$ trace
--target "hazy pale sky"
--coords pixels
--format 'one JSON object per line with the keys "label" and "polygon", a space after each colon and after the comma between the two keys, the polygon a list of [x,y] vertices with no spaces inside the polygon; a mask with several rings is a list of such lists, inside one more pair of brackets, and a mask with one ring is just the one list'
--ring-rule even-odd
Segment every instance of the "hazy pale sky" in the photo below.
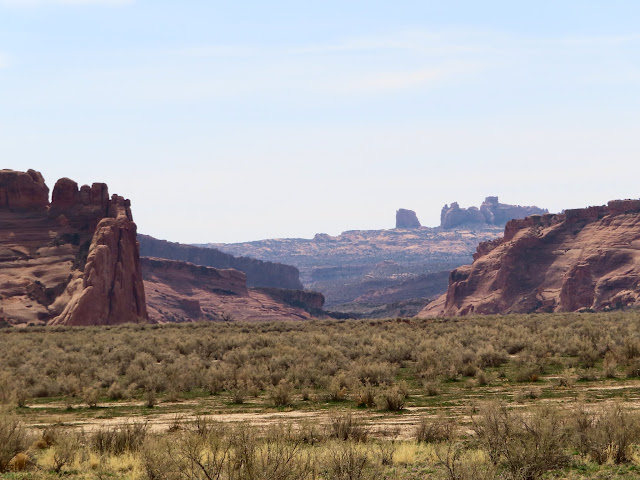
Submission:
{"label": "hazy pale sky", "polygon": [[612,198],[640,198],[640,3],[636,0],[537,0],[293,1],[0,0],[0,168],[41,170],[51,188],[58,177],[67,176],[81,183],[104,181],[115,192],[131,199],[138,231],[181,242],[232,242],[277,237],[310,237],[319,232],[337,234],[346,229],[392,228],[397,208],[415,209],[423,225],[437,226],[442,204],[457,201],[463,206],[478,205],[486,195],[499,195],[503,202],[544,206],[552,211],[603,203]]}

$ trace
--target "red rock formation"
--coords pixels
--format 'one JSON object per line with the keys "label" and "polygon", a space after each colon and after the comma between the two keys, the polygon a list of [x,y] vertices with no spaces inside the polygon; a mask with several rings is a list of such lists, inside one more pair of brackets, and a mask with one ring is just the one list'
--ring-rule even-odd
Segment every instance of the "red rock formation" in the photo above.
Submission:
{"label": "red rock formation", "polygon": [[479,244],[473,264],[451,271],[447,293],[423,309],[421,316],[539,312],[574,311],[585,308],[596,310],[615,308],[636,304],[640,299],[640,200],[611,201],[608,205],[567,211],[563,214],[535,216],[507,222],[503,238]]}
{"label": "red rock formation", "polygon": [[51,206],[48,200],[48,189],[41,174],[31,170],[26,173],[2,170],[0,174],[0,301],[5,319],[13,324],[43,323],[73,325],[107,324],[146,321],[147,317],[135,225],[132,219],[129,202],[115,195],[109,200],[107,187],[103,183],[79,188],[75,182],[66,178],[59,180],[54,187]]}
{"label": "red rock formation", "polygon": [[49,202],[48,198],[49,190],[45,183],[41,173],[29,169],[26,173],[9,170],[0,170],[0,208],[10,210],[45,210],[48,206]]}
{"label": "red rock formation", "polygon": [[64,211],[76,206],[79,202],[79,195],[78,184],[74,181],[65,177],[56,182],[52,195],[51,206],[52,210],[57,210]]}
{"label": "red rock formation", "polygon": [[147,318],[145,295],[140,266],[139,247],[137,243],[136,226],[132,219],[128,201],[114,195],[109,206],[109,216],[100,220],[94,233],[84,271],[77,273],[61,298],[68,300],[62,313],[53,320],[51,324],[80,325],[95,325],[144,322]]}
{"label": "red rock formation", "polygon": [[400,209],[396,211],[396,228],[401,229],[408,229],[419,228],[421,225],[419,221],[415,212],[411,210],[404,209]]}
{"label": "red rock formation", "polygon": [[245,274],[234,269],[219,269],[178,261],[144,257],[141,261],[150,319],[156,322],[224,321],[235,320],[254,321],[277,320],[304,320],[313,317],[304,307],[311,303],[321,309],[324,300],[321,294],[269,288],[247,288]]}

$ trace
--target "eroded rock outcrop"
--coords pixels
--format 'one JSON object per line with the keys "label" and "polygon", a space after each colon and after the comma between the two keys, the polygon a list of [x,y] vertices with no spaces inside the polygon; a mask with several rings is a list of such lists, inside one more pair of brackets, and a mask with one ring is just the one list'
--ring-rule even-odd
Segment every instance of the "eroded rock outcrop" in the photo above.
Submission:
{"label": "eroded rock outcrop", "polygon": [[312,318],[310,311],[314,308],[321,309],[324,299],[319,293],[271,288],[248,288],[246,284],[246,274],[232,269],[218,269],[180,261],[142,257],[142,266],[150,319],[156,322],[229,321],[233,320],[254,321],[277,320],[306,320]]}
{"label": "eroded rock outcrop", "polygon": [[4,169],[0,171],[0,208],[12,211],[28,210],[41,211],[46,209],[49,204],[49,190],[45,183],[41,174],[33,170],[22,172]]}
{"label": "eroded rock outcrop", "polygon": [[498,197],[494,196],[490,196],[485,199],[480,208],[475,207],[461,208],[457,202],[444,206],[441,212],[441,228],[450,229],[462,225],[505,225],[509,220],[524,218],[531,215],[542,215],[548,213],[548,210],[533,206],[526,206],[512,205],[499,203]]}
{"label": "eroded rock outcrop", "polygon": [[396,211],[396,228],[401,229],[410,229],[422,227],[415,212],[411,210],[404,209],[400,209]]}
{"label": "eroded rock outcrop", "polygon": [[139,261],[136,226],[132,219],[129,201],[115,194],[109,199],[107,185],[99,183],[78,188],[77,182],[66,178],[60,179],[54,187],[51,205],[48,198],[48,189],[41,174],[32,170],[26,173],[2,170],[0,174],[0,264],[0,301],[4,316],[10,324],[42,323],[72,325],[91,325],[139,322],[147,321],[146,305]]}
{"label": "eroded rock outcrop", "polygon": [[568,210],[561,214],[536,215],[507,222],[503,238],[479,244],[473,264],[454,269],[450,274],[448,292],[420,312],[422,316],[569,311],[584,309],[601,310],[636,305],[640,299],[640,200],[611,201],[607,206]]}
{"label": "eroded rock outcrop", "polygon": [[468,225],[477,224],[482,225],[487,223],[485,217],[477,207],[461,208],[457,202],[453,202],[451,206],[447,205],[444,206],[441,212],[441,228],[450,229],[462,225]]}

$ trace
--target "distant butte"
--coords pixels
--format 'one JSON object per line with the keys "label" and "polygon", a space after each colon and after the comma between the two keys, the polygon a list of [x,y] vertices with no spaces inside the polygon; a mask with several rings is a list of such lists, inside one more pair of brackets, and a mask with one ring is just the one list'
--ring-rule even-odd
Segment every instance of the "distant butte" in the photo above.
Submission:
{"label": "distant butte", "polygon": [[519,219],[531,215],[540,215],[548,213],[548,210],[533,206],[524,206],[504,204],[500,203],[497,196],[488,196],[484,201],[479,208],[475,207],[461,208],[457,202],[443,206],[441,213],[441,227],[445,229],[451,229],[463,225],[493,225],[502,226],[512,219]]}
{"label": "distant butte", "polygon": [[396,211],[396,228],[401,229],[410,229],[422,227],[415,212],[411,210],[404,209],[400,209]]}

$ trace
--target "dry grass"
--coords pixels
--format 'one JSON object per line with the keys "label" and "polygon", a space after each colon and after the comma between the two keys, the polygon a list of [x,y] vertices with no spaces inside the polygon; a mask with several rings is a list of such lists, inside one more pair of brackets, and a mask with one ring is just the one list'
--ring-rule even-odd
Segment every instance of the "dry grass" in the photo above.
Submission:
{"label": "dry grass", "polygon": [[[619,478],[634,478],[640,451],[637,366],[640,361],[640,315],[634,311],[605,314],[527,315],[447,320],[315,321],[306,323],[220,324],[7,330],[0,332],[0,401],[7,406],[0,416],[0,469],[46,478],[62,475],[72,478],[218,478],[224,480],[251,478],[397,478],[401,480],[424,478],[507,478],[532,479],[550,475],[560,478],[605,477],[615,469]],[[252,422],[220,425],[210,420],[229,416]],[[37,428],[61,421],[78,427]],[[271,468],[284,462],[292,468],[281,470]],[[205,464],[219,473],[203,471]]]}

